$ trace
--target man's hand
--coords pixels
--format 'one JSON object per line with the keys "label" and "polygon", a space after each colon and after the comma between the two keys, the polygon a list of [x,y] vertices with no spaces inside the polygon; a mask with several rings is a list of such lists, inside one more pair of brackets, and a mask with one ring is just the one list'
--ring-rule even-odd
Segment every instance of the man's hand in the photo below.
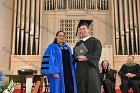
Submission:
{"label": "man's hand", "polygon": [[129,77],[127,78],[132,78],[136,76],[136,75],[131,73],[127,73],[125,76]]}
{"label": "man's hand", "polygon": [[126,77],[130,78],[131,74],[132,73],[128,73],[124,76],[128,76]]}
{"label": "man's hand", "polygon": [[132,78],[137,76],[135,74],[131,74],[130,77]]}
{"label": "man's hand", "polygon": [[80,55],[82,56],[79,56],[77,57],[80,62],[83,62],[88,60],[86,56]]}
{"label": "man's hand", "polygon": [[53,77],[55,78],[59,78],[59,75],[58,74],[54,74]]}

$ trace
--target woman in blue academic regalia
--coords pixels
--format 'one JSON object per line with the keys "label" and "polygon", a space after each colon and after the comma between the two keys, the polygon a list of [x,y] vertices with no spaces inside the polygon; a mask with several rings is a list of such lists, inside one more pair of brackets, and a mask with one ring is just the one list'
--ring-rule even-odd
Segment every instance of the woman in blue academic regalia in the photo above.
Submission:
{"label": "woman in blue academic regalia", "polygon": [[43,75],[47,75],[50,85],[50,93],[77,93],[76,85],[75,74],[75,70],[74,66],[75,67],[72,63],[73,58],[72,57],[72,52],[69,46],[65,43],[64,44],[65,38],[65,33],[62,31],[58,31],[56,34],[56,38],[55,38],[53,43],[49,45],[44,54],[42,62],[41,72]]}

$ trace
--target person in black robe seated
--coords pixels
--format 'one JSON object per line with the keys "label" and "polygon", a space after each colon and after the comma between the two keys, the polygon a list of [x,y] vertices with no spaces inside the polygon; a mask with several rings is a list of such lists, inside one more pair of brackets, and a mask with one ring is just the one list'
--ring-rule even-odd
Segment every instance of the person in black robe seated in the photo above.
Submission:
{"label": "person in black robe seated", "polygon": [[116,80],[115,76],[116,72],[115,74],[113,69],[110,69],[109,64],[107,60],[104,60],[103,62],[102,60],[100,72],[101,84],[102,85],[101,88],[101,92],[110,93],[115,93],[115,78]]}
{"label": "person in black robe seated", "polygon": [[[74,50],[75,59],[75,63],[77,63],[76,71],[76,75],[77,91],[79,93],[100,93],[100,83],[99,66],[99,62],[101,54],[102,49],[101,42],[97,39],[95,37],[91,37],[89,33],[90,30],[89,27],[92,21],[93,20],[80,20],[79,25],[78,23],[77,32],[79,28],[79,30],[81,34],[82,38],[83,39],[79,41],[75,46],[73,50]],[[80,52],[82,53],[84,52],[85,54],[77,54],[76,52],[76,48],[81,45],[81,44],[85,46],[88,51],[87,53],[84,51],[79,49]]]}
{"label": "person in black robe seated", "polygon": [[121,83],[120,88],[123,93],[128,93],[128,89],[131,88],[132,88],[134,93],[139,93],[140,91],[138,87],[138,80],[140,80],[140,68],[139,64],[135,63],[134,62],[134,56],[130,55],[129,55],[127,59],[127,63],[123,64],[119,72],[118,73],[121,78]]}

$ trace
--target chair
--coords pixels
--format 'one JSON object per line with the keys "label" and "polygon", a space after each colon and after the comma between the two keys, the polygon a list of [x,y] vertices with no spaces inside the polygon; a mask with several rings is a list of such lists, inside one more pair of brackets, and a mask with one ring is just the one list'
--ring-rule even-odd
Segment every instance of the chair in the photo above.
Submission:
{"label": "chair", "polygon": [[[131,87],[129,87],[128,92],[131,93],[132,92],[133,93],[133,91]],[[123,88],[120,84],[120,89],[122,92]]]}
{"label": "chair", "polygon": [[[49,68],[48,63],[49,65],[49,60],[50,56],[48,55],[44,55],[42,59],[41,73],[44,75],[45,75],[44,72],[47,72]],[[44,85],[45,89],[44,93],[49,93],[49,89],[50,85],[49,85],[47,77],[45,76],[44,80],[45,86]]]}
{"label": "chair", "polygon": [[112,70],[114,73],[114,86],[117,86],[115,85],[116,83],[116,82],[117,70],[112,69]]}
{"label": "chair", "polygon": [[49,93],[49,89],[50,85],[49,85],[47,77],[44,78],[45,87],[44,85],[45,89],[44,93]]}
{"label": "chair", "polygon": [[[128,91],[129,93],[133,93],[133,90],[130,85]],[[122,92],[123,88],[123,87],[124,86],[120,85],[120,89]],[[138,81],[139,83],[138,88],[139,86],[139,91],[140,89],[140,81]]]}
{"label": "chair", "polygon": [[116,83],[116,82],[117,70],[112,69],[114,73],[114,83],[113,81],[114,85],[114,91],[117,92],[115,91]]}
{"label": "chair", "polygon": [[41,92],[39,91],[40,85],[40,81],[37,81],[34,88],[32,93],[38,93],[38,91]]}

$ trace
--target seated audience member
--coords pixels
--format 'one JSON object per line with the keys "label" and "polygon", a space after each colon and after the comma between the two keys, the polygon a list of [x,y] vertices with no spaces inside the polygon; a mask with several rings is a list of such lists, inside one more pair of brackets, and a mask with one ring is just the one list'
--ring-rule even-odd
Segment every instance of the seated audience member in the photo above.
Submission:
{"label": "seated audience member", "polygon": [[140,91],[138,87],[138,80],[140,80],[139,77],[140,79],[140,68],[139,64],[135,63],[134,62],[134,56],[130,55],[129,55],[127,59],[127,63],[123,64],[119,72],[118,73],[121,78],[121,83],[120,88],[123,93],[128,93],[128,89],[131,88],[132,88],[134,93],[140,93]]}
{"label": "seated audience member", "polygon": [[110,69],[109,64],[107,60],[104,60],[103,62],[102,60],[100,73],[101,83],[102,86],[101,87],[101,92],[105,91],[103,92],[107,93],[115,93],[115,76],[114,78],[115,75],[114,70]]}

